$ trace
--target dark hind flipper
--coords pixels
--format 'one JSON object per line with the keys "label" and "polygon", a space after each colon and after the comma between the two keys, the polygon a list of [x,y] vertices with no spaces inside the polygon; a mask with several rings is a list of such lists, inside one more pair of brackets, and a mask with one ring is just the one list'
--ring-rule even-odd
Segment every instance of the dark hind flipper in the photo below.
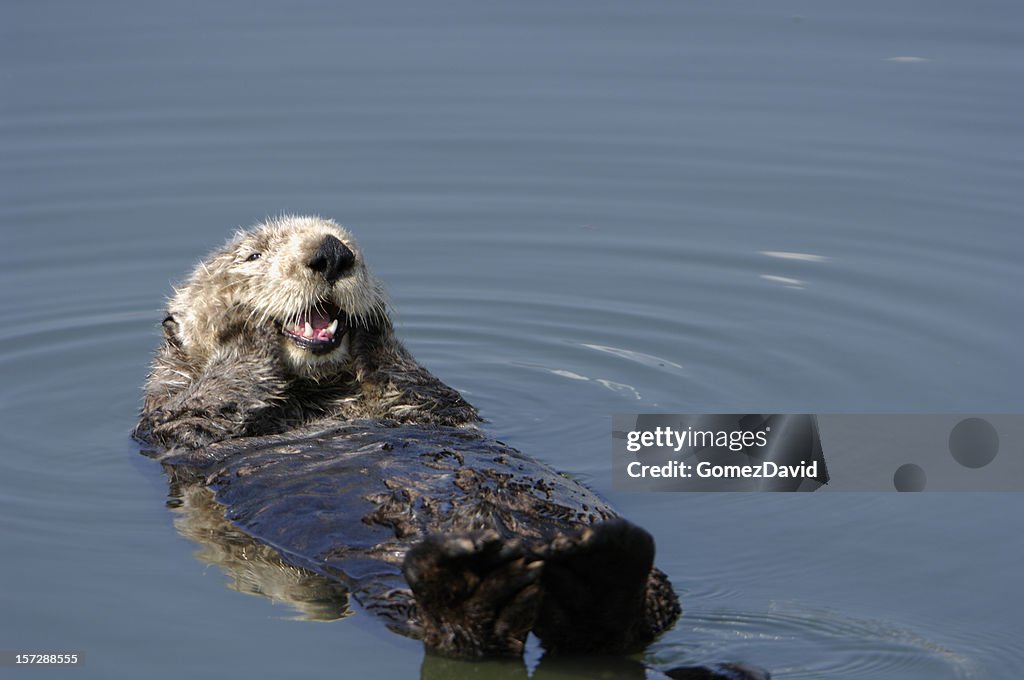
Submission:
{"label": "dark hind flipper", "polygon": [[770,672],[758,667],[745,664],[727,663],[704,667],[676,668],[664,671],[665,675],[674,680],[771,680]]}
{"label": "dark hind flipper", "polygon": [[547,651],[565,653],[623,654],[641,650],[675,622],[680,613],[678,601],[665,575],[653,568],[654,541],[647,532],[621,519],[613,519],[585,529],[573,535],[560,536],[536,552],[544,561],[542,580],[544,596],[534,631]]}
{"label": "dark hind flipper", "polygon": [[488,531],[480,534],[454,537],[435,536],[425,540],[410,550],[403,564],[403,573],[414,594],[423,632],[423,641],[429,650],[443,655],[467,658],[491,656],[516,656],[521,654],[527,636],[534,624],[540,601],[539,575],[541,563],[528,559],[518,542],[501,539],[496,532]]}

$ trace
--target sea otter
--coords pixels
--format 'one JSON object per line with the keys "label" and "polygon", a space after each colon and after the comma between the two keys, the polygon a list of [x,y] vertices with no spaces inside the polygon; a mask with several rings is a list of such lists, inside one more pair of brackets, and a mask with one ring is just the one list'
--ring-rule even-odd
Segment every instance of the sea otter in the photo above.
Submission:
{"label": "sea otter", "polygon": [[230,521],[295,565],[341,581],[364,608],[382,616],[393,630],[422,640],[431,653],[468,658],[521,655],[527,634],[534,633],[548,653],[624,654],[640,650],[675,623],[682,610],[666,575],[653,566],[654,542],[648,533],[620,518],[611,507],[585,487],[481,432],[477,410],[413,359],[395,335],[384,289],[370,272],[353,235],[331,220],[287,215],[241,232],[203,261],[170,299],[163,325],[164,337],[145,385],[142,415],[133,435],[158,449],[174,481],[209,485]]}

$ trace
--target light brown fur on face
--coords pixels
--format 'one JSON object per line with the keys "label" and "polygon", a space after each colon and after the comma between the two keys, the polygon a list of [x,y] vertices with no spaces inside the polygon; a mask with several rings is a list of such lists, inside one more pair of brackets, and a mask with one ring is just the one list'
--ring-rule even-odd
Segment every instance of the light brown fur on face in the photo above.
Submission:
{"label": "light brown fur on face", "polygon": [[[201,263],[170,301],[168,312],[178,323],[178,336],[185,351],[198,362],[215,354],[228,324],[242,321],[290,328],[304,311],[331,302],[346,314],[350,323],[366,327],[386,321],[386,296],[381,285],[369,272],[359,248],[351,234],[333,221],[315,217],[284,216],[267,222],[250,231],[239,231],[232,240]],[[282,335],[281,346],[289,366],[299,376],[321,378],[339,369],[349,359],[349,343],[346,337],[336,350],[325,354],[315,354],[297,347]],[[331,283],[307,265],[326,235],[336,237],[355,254],[355,264],[346,275]]]}
{"label": "light brown fur on face", "polygon": [[[464,426],[479,419],[474,408],[415,361],[394,335],[383,288],[369,271],[354,237],[333,221],[315,217],[284,216],[241,232],[199,264],[170,300],[164,324],[164,339],[146,383],[142,416],[134,434],[139,438],[164,447],[200,448],[214,442],[235,437],[282,432],[317,419],[353,420],[361,418]],[[303,338],[304,320],[318,326]],[[324,260],[325,243],[330,243],[335,257]]]}

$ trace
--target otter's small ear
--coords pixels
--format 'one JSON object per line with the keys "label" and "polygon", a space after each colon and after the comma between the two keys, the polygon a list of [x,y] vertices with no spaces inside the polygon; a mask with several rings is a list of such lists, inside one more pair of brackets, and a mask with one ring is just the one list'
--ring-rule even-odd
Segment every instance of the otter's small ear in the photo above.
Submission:
{"label": "otter's small ear", "polygon": [[181,346],[181,342],[178,336],[179,327],[177,322],[172,315],[169,315],[163,320],[162,325],[163,331],[166,342],[174,346]]}

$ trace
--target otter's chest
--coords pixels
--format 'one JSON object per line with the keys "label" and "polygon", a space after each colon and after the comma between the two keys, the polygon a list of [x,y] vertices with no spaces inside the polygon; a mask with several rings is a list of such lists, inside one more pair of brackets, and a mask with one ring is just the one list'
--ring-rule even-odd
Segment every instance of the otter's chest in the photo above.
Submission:
{"label": "otter's chest", "polygon": [[175,476],[210,485],[229,520],[254,538],[278,549],[290,562],[355,583],[368,574],[396,573],[408,548],[428,535],[495,529],[505,537],[537,540],[616,516],[607,504],[583,486],[495,440],[463,428],[417,425],[386,426],[370,421],[264,437],[243,439],[210,447],[201,459],[191,456],[166,461]]}

